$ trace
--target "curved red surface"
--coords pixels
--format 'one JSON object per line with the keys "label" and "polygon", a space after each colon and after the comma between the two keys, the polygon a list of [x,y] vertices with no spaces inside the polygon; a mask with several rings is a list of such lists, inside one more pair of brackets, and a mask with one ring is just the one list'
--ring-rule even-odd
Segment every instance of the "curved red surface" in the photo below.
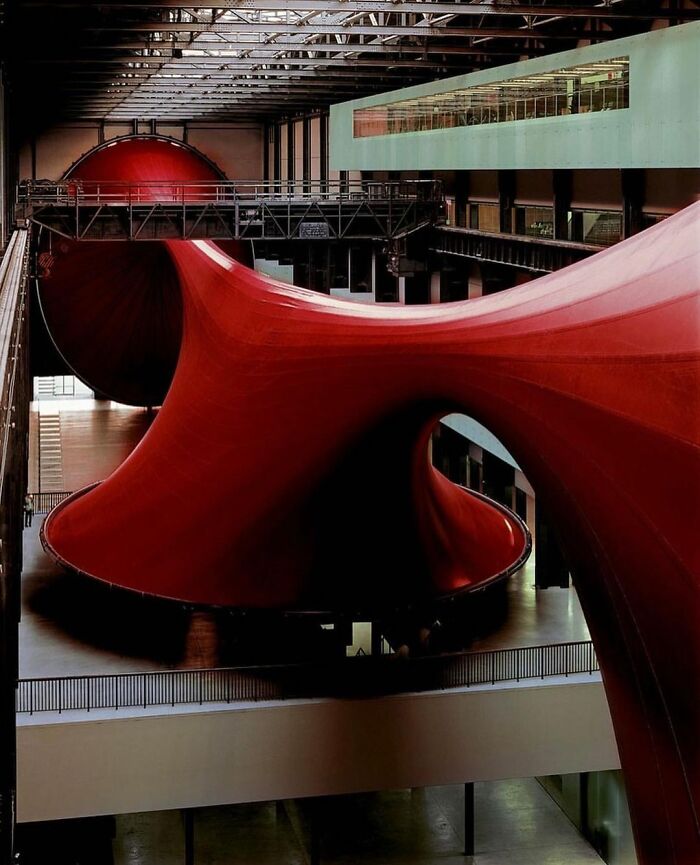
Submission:
{"label": "curved red surface", "polygon": [[[79,179],[87,186],[91,183],[99,183],[102,189],[109,191],[110,185],[104,181],[128,182],[132,184],[141,182],[152,183],[159,180],[188,181],[210,181],[222,179],[222,174],[208,161],[189,146],[166,138],[154,136],[130,136],[109,142],[94,149],[72,166],[65,177]],[[152,199],[171,189],[170,184],[163,187],[152,186]],[[148,198],[148,188],[143,188],[140,194]]]}
{"label": "curved red surface", "polygon": [[[181,340],[182,310],[178,281],[171,260],[162,243],[77,242],[61,239],[52,243],[49,274],[40,280],[39,298],[47,327],[60,352],[79,377],[99,392],[123,403],[138,405],[161,405],[173,376]],[[123,190],[108,181],[150,182],[162,180],[194,182],[220,180],[222,175],[195,150],[167,139],[154,137],[130,137],[109,142],[91,152],[70,169],[66,176],[79,180],[85,192],[95,191],[99,183],[101,196],[123,196]],[[181,196],[176,185],[146,185],[138,190],[142,200],[162,198],[165,193]],[[242,247],[231,242],[226,248],[240,259]]]}
{"label": "curved red surface", "polygon": [[[183,291],[183,344],[172,388],[148,435],[120,469],[103,483],[49,516],[44,531],[52,551],[76,568],[121,585],[190,600],[257,605],[303,604],[307,597],[346,603],[367,594],[373,599],[422,596],[473,584],[517,557],[525,541],[504,516],[448,483],[427,462],[427,434],[437,416],[460,409],[486,424],[514,454],[550,513],[556,514],[601,663],[627,782],[640,862],[644,865],[692,865],[700,861],[698,810],[700,779],[698,684],[700,680],[700,547],[698,543],[700,468],[700,209],[699,204],[580,264],[498,295],[435,307],[385,308],[352,304],[269,281],[227,258],[205,241],[167,244]],[[368,545],[381,538],[378,557]]]}

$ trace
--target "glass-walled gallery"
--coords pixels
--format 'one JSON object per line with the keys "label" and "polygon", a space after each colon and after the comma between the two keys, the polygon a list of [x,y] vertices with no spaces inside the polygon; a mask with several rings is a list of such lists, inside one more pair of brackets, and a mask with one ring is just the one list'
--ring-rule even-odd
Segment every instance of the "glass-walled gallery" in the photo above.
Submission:
{"label": "glass-walled gallery", "polygon": [[371,107],[355,109],[353,113],[353,134],[355,138],[445,129],[450,128],[621,109],[629,107],[629,57],[620,57],[537,74],[519,77]]}

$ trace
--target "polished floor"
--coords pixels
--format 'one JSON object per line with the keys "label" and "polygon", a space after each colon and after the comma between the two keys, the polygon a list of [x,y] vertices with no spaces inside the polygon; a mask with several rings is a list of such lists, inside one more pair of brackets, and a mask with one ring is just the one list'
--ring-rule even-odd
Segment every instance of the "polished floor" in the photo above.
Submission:
{"label": "polished floor", "polygon": [[[282,659],[288,661],[327,651],[334,640],[320,626],[292,620],[266,628],[264,623],[245,622],[222,613],[185,610],[174,604],[149,601],[65,574],[46,556],[37,538],[42,515],[37,515],[24,537],[23,603],[20,630],[20,675],[26,677],[98,674],[169,668],[187,668],[242,663],[267,663]],[[32,404],[30,490],[73,490],[106,476],[129,454],[153,420],[147,411],[90,399],[78,391],[77,398],[44,397]],[[514,576],[493,604],[472,606],[464,620],[453,624],[444,648],[494,649],[590,639],[575,590],[554,588],[539,591],[534,588],[534,565],[532,559],[520,573]],[[341,652],[369,651],[369,626],[358,624]],[[53,419],[43,440],[40,433],[45,417]]]}
{"label": "polished floor", "polygon": [[[193,814],[194,865],[311,865],[314,831],[321,865],[523,865],[599,865],[602,861],[535,779],[475,784],[475,856],[464,856],[463,786],[455,786],[343,796],[324,799],[239,805],[196,810]],[[115,818],[114,865],[181,865],[186,834],[181,812],[157,812],[149,814],[125,815]]]}
{"label": "polished floor", "polygon": [[82,395],[77,398],[40,399],[33,402],[30,415],[29,490],[33,492],[73,491],[108,476],[128,456],[147,430],[154,415],[141,408],[126,406],[107,401],[98,401]]}

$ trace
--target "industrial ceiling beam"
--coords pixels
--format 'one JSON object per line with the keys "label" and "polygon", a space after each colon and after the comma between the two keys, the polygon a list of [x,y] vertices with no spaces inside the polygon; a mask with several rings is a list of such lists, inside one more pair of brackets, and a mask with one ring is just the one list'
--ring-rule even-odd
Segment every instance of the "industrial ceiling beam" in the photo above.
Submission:
{"label": "industrial ceiling beam", "polygon": [[262,82],[275,80],[292,81],[311,79],[317,81],[322,80],[325,84],[337,81],[371,80],[389,84],[413,79],[405,74],[393,76],[389,73],[380,74],[369,71],[338,71],[328,72],[312,70],[240,70],[235,74],[225,77],[191,81],[179,79],[175,81],[164,79],[125,79],[118,81],[84,79],[76,82],[65,82],[60,89],[64,92],[77,92],[87,89],[120,89],[127,91],[131,88],[147,88],[156,89],[160,92],[183,87],[200,92],[207,88],[220,88],[241,80],[256,82]]}
{"label": "industrial ceiling beam", "polygon": [[[243,87],[258,88],[288,86],[297,88],[302,87],[314,88],[326,86],[331,79],[323,76],[300,76],[294,72],[294,76],[286,75],[267,78],[263,75],[255,75],[250,77],[236,76],[224,81],[209,83],[203,81],[204,86],[189,84],[185,82],[145,83],[136,86],[135,90],[139,92],[150,90],[154,92],[175,92],[204,93],[214,89],[223,92],[232,87]],[[353,78],[340,77],[332,80],[337,82],[338,88],[347,88],[357,89],[358,85],[353,84]],[[115,83],[103,83],[103,90],[115,93],[122,91],[128,92],[128,88]],[[99,82],[83,82],[72,88],[74,92],[87,87],[94,88]],[[372,76],[373,80],[381,83],[378,76]]]}
{"label": "industrial ceiling beam", "polygon": [[374,58],[314,57],[303,57],[274,56],[266,55],[236,58],[220,58],[218,63],[201,63],[197,62],[185,64],[164,59],[157,63],[126,65],[138,58],[131,58],[128,62],[99,63],[92,67],[89,62],[78,62],[64,61],[71,67],[67,72],[76,75],[96,75],[113,76],[120,73],[137,75],[141,73],[146,75],[157,74],[160,70],[173,74],[210,76],[241,68],[250,68],[287,65],[294,68],[317,67],[359,69],[365,68],[384,69],[389,67],[406,70],[426,71],[453,68],[457,70],[475,68],[473,63],[464,64],[459,62],[451,55],[446,55],[451,59],[427,61],[421,59],[411,60],[382,55]]}
{"label": "industrial ceiling beam", "polygon": [[[477,27],[449,27],[424,24],[404,25],[400,24],[384,25],[346,24],[342,20],[332,23],[313,20],[308,22],[258,21],[231,21],[210,23],[200,22],[127,22],[108,21],[103,24],[86,26],[84,30],[96,32],[189,33],[197,34],[204,33],[231,34],[242,33],[260,33],[270,36],[283,33],[302,35],[310,34],[357,35],[373,37],[384,36],[418,36],[423,37],[448,35],[455,38],[489,37],[523,39],[572,39],[571,33],[559,33],[553,34],[527,27],[519,28]],[[597,39],[612,38],[612,33],[605,31],[589,35]]]}
{"label": "industrial ceiling beam", "polygon": [[[329,42],[307,42],[282,40],[269,37],[264,41],[259,38],[228,41],[206,42],[202,39],[182,41],[152,42],[144,41],[109,44],[89,48],[79,53],[88,62],[112,62],[121,58],[161,61],[171,59],[174,51],[195,51],[204,53],[180,56],[173,58],[189,62],[197,62],[200,57],[205,60],[209,57],[225,62],[226,54],[210,55],[203,52],[232,52],[249,51],[279,53],[283,51],[328,53],[332,54],[343,53],[353,50],[384,55],[388,53],[440,53],[443,49],[441,43],[412,44]],[[511,56],[522,53],[531,53],[531,49],[521,50],[518,46],[496,47],[461,45],[445,46],[452,49],[452,53],[468,56]],[[110,56],[108,52],[125,52],[117,57]],[[450,31],[444,30],[440,38],[449,37]],[[47,62],[63,58],[45,57]],[[127,52],[148,52],[139,55]],[[91,57],[90,51],[96,52],[95,58]]]}
{"label": "industrial ceiling beam", "polygon": [[[659,8],[652,11],[621,8],[605,3],[582,6],[492,2],[488,0],[467,3],[456,0],[449,2],[445,0],[418,2],[414,0],[346,0],[228,0],[224,2],[183,2],[179,0],[108,0],[99,0],[100,8],[159,10],[213,10],[243,13],[250,11],[276,11],[301,12],[314,11],[331,13],[335,12],[445,14],[465,16],[540,16],[569,18],[628,19],[641,20],[668,19],[697,20],[700,16],[699,10]],[[87,8],[97,4],[83,0],[27,0],[21,5],[32,8]]]}
{"label": "industrial ceiling beam", "polygon": [[[445,61],[432,61],[397,59],[381,56],[373,58],[311,57],[289,57],[257,56],[249,58],[228,58],[224,64],[219,63],[220,69],[197,68],[196,64],[167,64],[167,74],[176,75],[195,79],[204,77],[211,78],[225,77],[228,70],[265,68],[287,66],[295,68],[312,67],[323,67],[335,71],[357,72],[363,69],[402,69],[409,75],[411,70],[420,71],[434,69],[444,70],[448,65]],[[155,64],[152,68],[144,67],[124,69],[124,73],[137,78],[146,78],[157,73],[162,64]],[[70,71],[71,76],[82,76],[98,74],[113,77],[116,72],[108,70],[89,70],[78,68]],[[462,68],[464,64],[452,63],[454,69]]]}
{"label": "industrial ceiling beam", "polygon": [[[209,101],[215,100],[224,104],[231,100],[239,95],[251,95],[258,98],[269,96],[279,99],[281,95],[323,94],[327,89],[326,82],[308,82],[300,83],[295,87],[281,84],[275,85],[263,85],[259,82],[251,82],[250,86],[241,85],[237,88],[233,88],[217,93],[202,93],[198,91],[187,91],[164,94],[159,92],[146,93],[139,90],[132,95],[126,94],[103,92],[94,96],[75,94],[74,102],[91,100],[109,102],[128,102],[135,105],[139,100],[146,100],[150,102],[159,101],[164,102],[175,99],[198,99]],[[354,92],[358,88],[339,84],[337,92],[350,93]],[[330,93],[327,98],[332,98]]]}
{"label": "industrial ceiling beam", "polygon": [[[71,117],[148,114],[149,119],[162,111],[172,118],[175,111],[185,119],[217,116],[272,116],[319,107],[343,99],[471,71],[551,51],[561,39],[567,48],[581,38],[600,41],[621,35],[615,21],[684,20],[700,18],[700,10],[659,9],[625,0],[576,3],[556,0],[551,6],[542,0],[508,2],[441,0],[238,0],[188,3],[174,0],[15,0],[16,20],[42,35],[33,43],[18,39],[11,62],[16,82],[26,78],[28,99],[40,80],[45,80],[53,115]],[[625,23],[623,33],[649,27]],[[161,109],[153,100],[168,101]]]}
{"label": "industrial ceiling beam", "polygon": [[[191,109],[191,105],[182,100],[174,101],[167,101],[162,99],[140,100],[135,102],[124,100],[111,100],[104,98],[90,98],[84,97],[73,101],[71,107],[83,110],[88,109],[112,110],[119,109],[129,114],[133,117],[140,117],[139,110],[146,108],[152,108],[161,111],[174,108],[184,108]],[[292,106],[303,106],[308,105],[310,99],[323,96],[322,92],[305,94],[287,94],[285,99],[281,100],[279,95],[269,94],[255,96],[250,94],[240,94],[235,100],[229,99],[225,101],[215,100],[197,100],[201,107],[207,106],[211,108],[230,109],[245,105],[249,106],[264,105],[288,109]],[[325,100],[318,99],[319,104]]]}
{"label": "industrial ceiling beam", "polygon": [[[202,105],[209,105],[216,104],[224,107],[231,104],[242,101],[242,97],[249,98],[254,101],[261,101],[267,97],[282,103],[281,96],[285,97],[286,108],[286,97],[324,96],[324,90],[283,90],[269,91],[265,93],[244,90],[230,93],[224,98],[215,95],[195,94],[176,94],[167,96],[159,95],[140,95],[125,99],[123,95],[113,97],[109,94],[77,96],[71,103],[75,105],[108,105],[113,107],[120,104],[130,108],[136,108],[141,105],[157,106],[164,107],[177,104],[185,104],[189,105],[195,100]],[[347,94],[353,91],[340,91]]]}
{"label": "industrial ceiling beam", "polygon": [[[136,104],[141,100],[150,102],[159,101],[165,103],[177,100],[190,102],[195,99],[210,102],[215,101],[224,105],[236,100],[240,96],[273,96],[277,99],[282,95],[314,95],[327,90],[327,82],[314,82],[318,86],[312,87],[261,87],[259,83],[247,88],[232,88],[225,91],[221,91],[202,93],[198,91],[143,92],[140,90],[131,94],[120,94],[109,92],[82,91],[74,95],[73,102],[84,101],[104,101]],[[338,92],[353,94],[358,88],[346,85],[337,87]]]}
{"label": "industrial ceiling beam", "polygon": [[71,104],[76,107],[100,107],[113,109],[120,106],[126,111],[132,112],[133,116],[138,116],[139,109],[146,107],[163,110],[169,107],[187,107],[191,109],[193,100],[196,100],[198,106],[214,106],[223,108],[247,102],[251,102],[259,104],[272,103],[282,108],[287,109],[290,103],[296,101],[301,104],[306,104],[309,99],[317,98],[321,101],[328,101],[323,91],[298,91],[298,92],[255,94],[243,92],[229,95],[226,99],[212,98],[196,96],[171,98],[165,99],[161,97],[155,98],[141,96],[136,99],[111,99],[107,96],[79,97],[73,100]]}

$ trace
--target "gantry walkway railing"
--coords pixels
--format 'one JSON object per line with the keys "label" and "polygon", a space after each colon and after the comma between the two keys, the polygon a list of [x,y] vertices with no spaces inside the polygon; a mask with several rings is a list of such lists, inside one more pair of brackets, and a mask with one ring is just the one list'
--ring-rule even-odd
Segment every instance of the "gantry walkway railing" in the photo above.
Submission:
{"label": "gantry walkway railing", "polygon": [[473,260],[509,265],[537,273],[553,272],[601,251],[605,247],[565,240],[504,233],[489,232],[459,227],[438,226],[431,236],[430,245],[431,251],[441,256],[451,256]]}
{"label": "gantry walkway railing", "polygon": [[245,239],[270,240],[399,239],[423,227],[435,224],[442,215],[444,202],[441,182],[437,181],[223,181],[189,182],[157,181],[130,183],[114,181],[81,181],[76,179],[57,182],[26,180],[18,184],[16,217],[20,223],[30,222],[67,238],[78,240]]}
{"label": "gantry walkway railing", "polygon": [[306,698],[370,696],[449,689],[593,673],[599,670],[592,642],[585,641],[477,652],[467,652],[408,658],[389,655],[356,657],[329,661],[282,665],[124,673],[120,674],[20,679],[17,695],[17,711],[21,713],[79,711],[218,703],[271,701]]}

